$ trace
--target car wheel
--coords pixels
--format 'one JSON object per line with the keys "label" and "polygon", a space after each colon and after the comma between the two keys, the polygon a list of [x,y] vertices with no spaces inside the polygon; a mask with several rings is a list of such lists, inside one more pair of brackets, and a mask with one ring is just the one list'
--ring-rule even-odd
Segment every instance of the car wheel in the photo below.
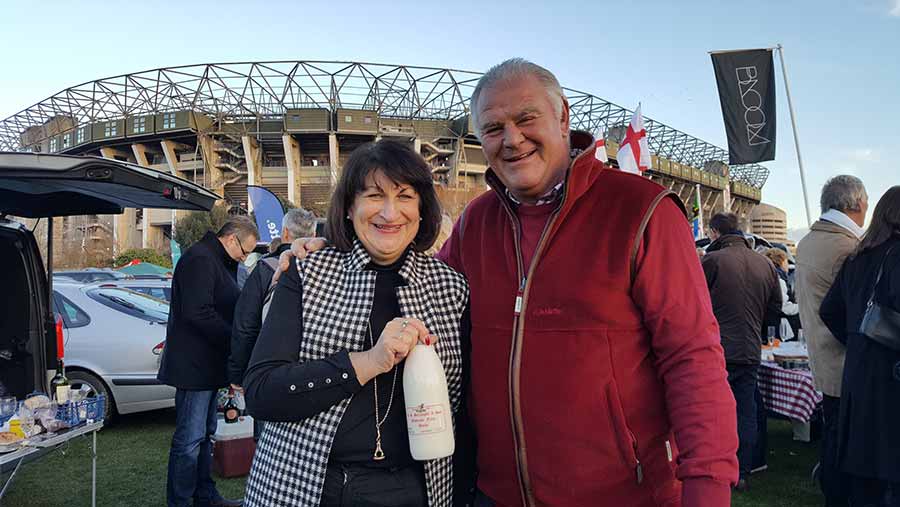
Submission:
{"label": "car wheel", "polygon": [[71,389],[75,390],[79,389],[84,385],[88,386],[90,390],[87,394],[87,397],[93,397],[99,395],[103,395],[106,401],[104,409],[104,419],[106,426],[111,423],[116,415],[115,402],[109,390],[100,378],[92,374],[85,371],[76,370],[65,373],[70,383]]}

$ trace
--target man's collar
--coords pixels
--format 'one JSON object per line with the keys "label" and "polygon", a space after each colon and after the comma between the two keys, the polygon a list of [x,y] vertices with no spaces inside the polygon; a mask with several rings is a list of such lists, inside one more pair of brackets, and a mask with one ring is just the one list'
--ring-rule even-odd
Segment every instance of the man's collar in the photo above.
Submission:
{"label": "man's collar", "polygon": [[742,245],[750,249],[750,245],[747,239],[740,233],[734,233],[732,234],[726,234],[722,235],[716,240],[711,242],[707,249],[707,253],[709,253],[729,247],[737,245]]}
{"label": "man's collar", "polygon": [[[538,198],[538,200],[532,205],[537,206],[558,202],[564,192],[562,192],[565,181],[561,181],[546,193]],[[520,205],[523,203],[515,197],[507,187],[506,192],[507,197],[516,205]]]}
{"label": "man's collar", "polygon": [[238,262],[231,257],[226,248],[222,240],[213,232],[209,231],[204,236],[201,241],[201,242],[206,244],[208,249],[215,255],[219,257],[226,266],[230,268],[236,268]]}
{"label": "man's collar", "polygon": [[265,256],[270,257],[279,257],[281,253],[291,249],[292,243],[290,242],[283,242],[276,247],[275,251]]}
{"label": "man's collar", "polygon": [[830,222],[846,229],[859,239],[860,239],[866,231],[844,213],[838,210],[832,208],[823,213],[819,219]]}

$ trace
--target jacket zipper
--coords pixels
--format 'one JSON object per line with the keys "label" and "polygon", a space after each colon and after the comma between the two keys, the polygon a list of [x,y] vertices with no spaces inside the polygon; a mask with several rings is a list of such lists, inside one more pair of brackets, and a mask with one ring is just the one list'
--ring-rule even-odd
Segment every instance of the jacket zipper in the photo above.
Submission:
{"label": "jacket zipper", "polygon": [[519,402],[521,356],[524,333],[524,320],[520,317],[527,305],[527,298],[530,287],[530,279],[544,247],[548,233],[554,225],[567,196],[569,186],[565,186],[559,204],[548,219],[541,234],[529,267],[527,274],[523,274],[524,268],[520,243],[521,229],[521,224],[513,210],[509,206],[505,199],[501,199],[507,212],[515,225],[514,232],[514,244],[516,251],[517,270],[520,281],[514,307],[514,316],[513,337],[510,355],[509,380],[511,425],[516,447],[517,470],[521,488],[520,492],[522,497],[523,505],[530,507],[536,504],[530,483],[527,464],[527,454],[524,444],[521,410]]}
{"label": "jacket zipper", "polygon": [[572,160],[567,171],[560,201],[546,223],[536,247],[528,273],[525,276],[520,242],[521,224],[502,191],[495,189],[504,208],[514,224],[514,245],[516,252],[517,274],[520,281],[514,307],[514,320],[509,369],[509,399],[512,430],[516,447],[517,468],[523,505],[530,507],[536,505],[529,479],[526,452],[523,445],[522,417],[519,402],[520,373],[522,341],[524,332],[524,324],[520,316],[525,311],[530,285],[530,278],[543,250],[548,231],[552,228],[567,198],[569,189],[568,178],[571,170],[588,150],[584,151]]}
{"label": "jacket zipper", "polygon": [[631,429],[626,427],[629,435],[634,453],[636,482],[639,486],[643,481],[643,470],[641,462],[638,456],[638,443],[636,438],[634,434]]}
{"label": "jacket zipper", "polygon": [[527,465],[525,451],[522,445],[523,441],[521,424],[517,401],[518,383],[518,377],[515,373],[518,364],[517,349],[520,349],[520,344],[517,338],[517,330],[519,323],[519,319],[524,303],[524,291],[526,284],[520,241],[521,231],[521,224],[517,217],[503,200],[507,212],[513,222],[514,246],[516,253],[517,275],[520,280],[514,307],[514,319],[513,332],[509,363],[509,409],[511,420],[511,425],[516,451],[516,468],[520,486],[520,492],[523,505],[530,506],[534,504],[527,472]]}

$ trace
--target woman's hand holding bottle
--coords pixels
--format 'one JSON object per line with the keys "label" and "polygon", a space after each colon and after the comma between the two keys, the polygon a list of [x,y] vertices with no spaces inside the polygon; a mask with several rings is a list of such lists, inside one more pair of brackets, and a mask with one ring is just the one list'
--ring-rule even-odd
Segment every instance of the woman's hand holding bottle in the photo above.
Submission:
{"label": "woman's hand holding bottle", "polygon": [[405,359],[418,341],[428,344],[436,343],[436,337],[430,334],[423,322],[414,318],[396,318],[387,323],[376,343],[372,348],[362,352],[350,352],[350,358],[360,384],[363,385],[376,376],[389,371],[397,364]]}

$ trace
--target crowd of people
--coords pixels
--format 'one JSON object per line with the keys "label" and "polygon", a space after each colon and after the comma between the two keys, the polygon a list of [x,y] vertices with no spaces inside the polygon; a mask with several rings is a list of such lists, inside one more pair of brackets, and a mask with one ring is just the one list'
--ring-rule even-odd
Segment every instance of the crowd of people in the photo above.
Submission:
{"label": "crowd of people", "polygon": [[[799,247],[795,284],[792,288],[784,255],[755,253],[730,213],[715,215],[710,223],[711,244],[699,262],[682,203],[675,193],[643,177],[615,170],[595,156],[592,136],[571,129],[569,104],[554,74],[534,63],[515,58],[495,66],[480,79],[471,97],[472,121],[489,165],[486,177],[490,190],[470,202],[436,255],[426,255],[438,236],[442,216],[428,164],[407,145],[384,140],[357,147],[343,168],[328,210],[325,237],[311,239],[309,215],[287,213],[283,245],[251,272],[242,292],[236,283],[237,264],[251,252],[259,236],[250,219],[236,217],[184,253],[175,271],[167,340],[159,380],[176,387],[176,427],[169,458],[168,505],[429,506],[601,505],[713,507],[729,506],[733,489],[747,489],[755,434],[757,380],[763,329],[800,312],[818,388],[827,395],[820,476],[831,505],[896,505],[900,495],[896,434],[900,380],[900,352],[889,348],[895,309],[900,308],[900,251],[900,186],[885,193],[860,244],[867,197],[854,177],[836,177],[822,191],[823,216]],[[457,448],[453,456],[422,462],[413,460],[407,435],[403,361],[419,343],[434,345],[447,377]],[[259,420],[258,443],[243,501],[222,499],[210,475],[216,389],[226,386],[245,392],[248,411]]]}

